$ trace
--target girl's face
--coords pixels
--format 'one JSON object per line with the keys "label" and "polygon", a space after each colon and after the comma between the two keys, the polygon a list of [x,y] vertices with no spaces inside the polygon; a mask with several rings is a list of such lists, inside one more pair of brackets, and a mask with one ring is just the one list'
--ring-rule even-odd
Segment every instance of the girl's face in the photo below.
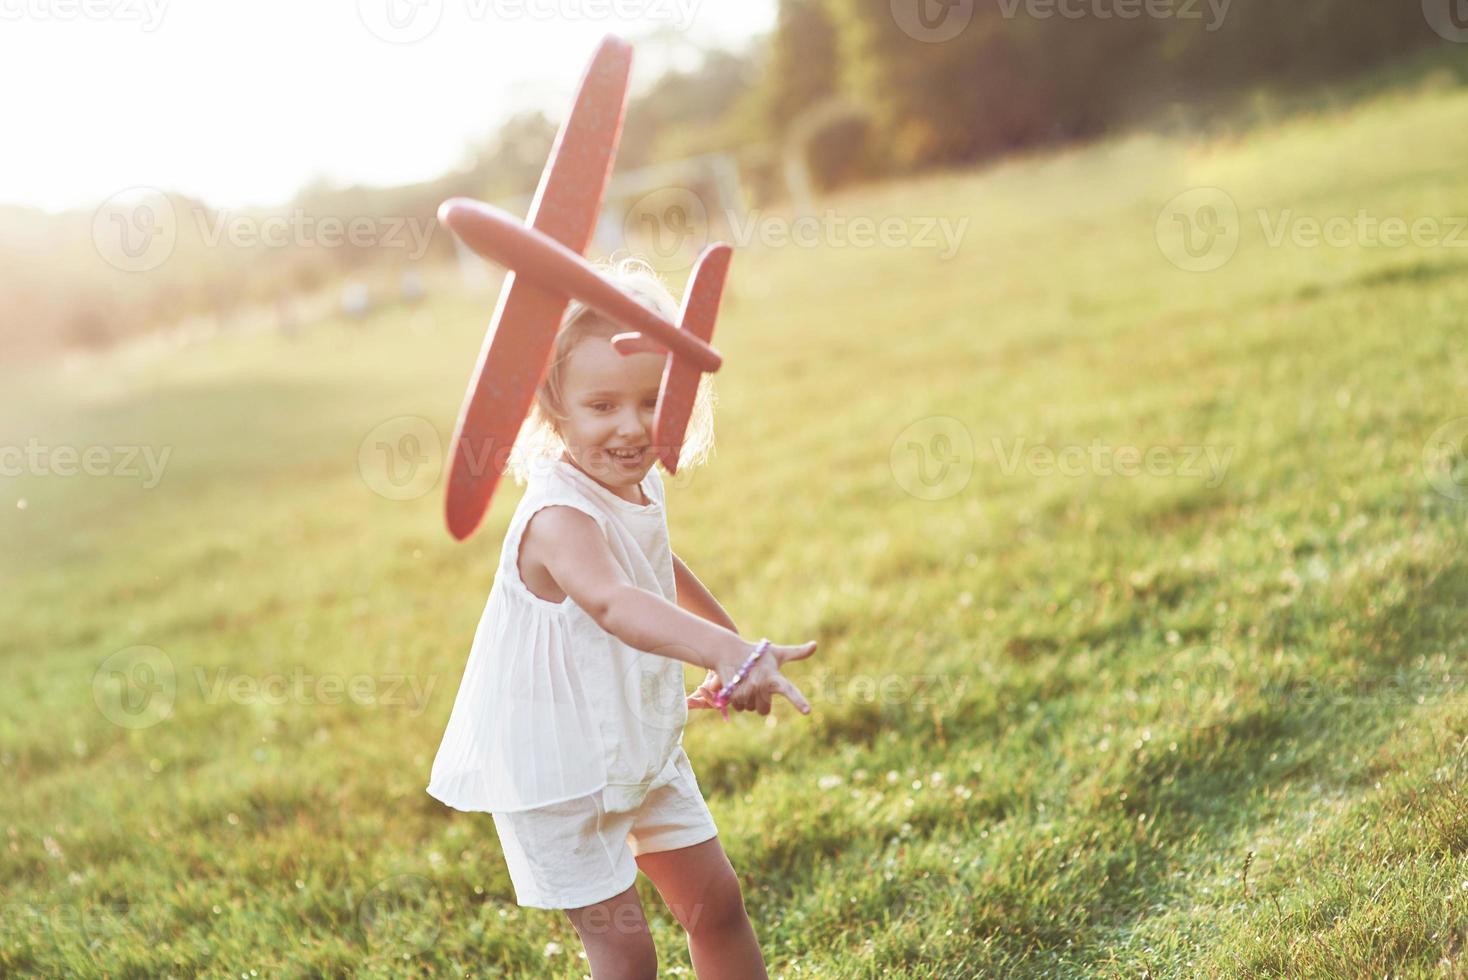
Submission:
{"label": "girl's face", "polygon": [[638,486],[657,458],[650,441],[666,354],[643,353],[621,356],[605,337],[590,335],[577,342],[562,366],[561,390],[565,417],[558,425],[571,462],[614,493],[636,504],[644,504]]}

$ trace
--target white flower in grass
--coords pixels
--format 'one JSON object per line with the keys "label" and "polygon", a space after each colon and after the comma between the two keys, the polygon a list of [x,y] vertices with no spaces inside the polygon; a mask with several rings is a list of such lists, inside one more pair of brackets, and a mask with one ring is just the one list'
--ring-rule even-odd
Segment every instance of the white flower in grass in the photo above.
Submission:
{"label": "white flower in grass", "polygon": [[552,941],[546,943],[544,950],[544,955],[549,958],[557,955],[561,952],[562,948],[560,944]]}

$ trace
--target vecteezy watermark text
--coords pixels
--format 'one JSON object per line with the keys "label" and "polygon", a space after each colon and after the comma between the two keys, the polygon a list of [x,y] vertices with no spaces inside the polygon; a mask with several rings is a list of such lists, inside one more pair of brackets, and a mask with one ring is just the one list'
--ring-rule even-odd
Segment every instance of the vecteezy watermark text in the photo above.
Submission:
{"label": "vecteezy watermark text", "polygon": [[[194,667],[193,676],[196,693],[205,704],[328,705],[352,704],[365,707],[407,708],[412,718],[424,712],[437,681],[437,674],[418,675],[399,672],[342,674],[330,672],[310,672],[298,665],[287,670],[264,673],[244,673],[224,667],[209,669]],[[180,696],[189,693],[170,655],[158,647],[143,645],[118,650],[102,661],[93,675],[93,698],[103,716],[120,727],[142,730],[170,718]]]}
{"label": "vecteezy watermark text", "polygon": [[863,215],[847,216],[829,208],[817,216],[790,217],[766,214],[755,208],[742,221],[731,211],[728,218],[735,246],[747,246],[756,240],[765,247],[778,248],[788,245],[801,248],[827,247],[832,248],[908,248],[937,250],[940,260],[950,259],[956,254],[969,223],[967,216],[955,220],[943,216],[887,216],[879,219]]}
{"label": "vecteezy watermark text", "polygon": [[47,446],[34,437],[23,445],[0,445],[0,477],[39,476],[107,476],[132,478],[143,476],[142,489],[153,489],[160,482],[172,451],[172,446],[129,445],[76,447],[71,445]]}
{"label": "vecteezy watermark text", "polygon": [[954,707],[967,689],[967,678],[949,673],[866,673],[842,674],[822,669],[801,685],[808,693],[808,701],[829,704],[860,703],[929,705]]}
{"label": "vecteezy watermark text", "polygon": [[[425,417],[405,415],[384,420],[368,432],[358,447],[357,467],[364,484],[373,493],[391,501],[410,501],[423,497],[437,485],[449,461],[437,427]],[[512,463],[527,476],[548,473],[559,464],[560,453],[545,455],[489,440],[462,439],[456,446],[455,462],[466,476],[480,477],[489,473],[503,474]],[[697,472],[697,467],[680,467],[676,475],[661,474],[660,479],[665,488],[683,488],[691,485]],[[595,469],[611,464],[604,450],[592,449],[583,454],[583,462]],[[649,460],[663,458],[666,447],[651,443],[646,450]]]}
{"label": "vecteezy watermark text", "polygon": [[[1354,214],[1309,214],[1287,207],[1278,209],[1258,208],[1253,213],[1262,240],[1267,248],[1384,248],[1455,249],[1468,248],[1468,215],[1380,215],[1359,208]],[[1199,187],[1178,194],[1160,211],[1154,231],[1158,245],[1169,262],[1186,271],[1208,272],[1226,265],[1237,251],[1246,222],[1234,198],[1219,187]]]}
{"label": "vecteezy watermark text", "polygon": [[298,207],[282,215],[258,216],[223,210],[212,216],[197,210],[194,217],[200,237],[207,247],[217,247],[224,239],[237,248],[339,247],[405,249],[407,258],[416,261],[426,252],[434,232],[435,224],[415,217],[369,216],[361,215],[345,219],[338,216],[313,216]]}
{"label": "vecteezy watermark text", "polygon": [[1022,471],[1039,478],[1054,475],[1077,477],[1088,475],[1134,477],[1139,476],[1202,478],[1209,489],[1217,487],[1223,480],[1234,453],[1234,447],[1209,444],[1185,446],[1111,446],[1096,438],[1088,446],[1072,445],[1055,448],[1044,444],[1027,446],[1024,438],[1020,437],[1007,447],[998,437],[991,441],[1001,472],[1009,477]]}
{"label": "vecteezy watermark text", "polygon": [[1345,678],[1325,678],[1307,677],[1267,683],[1261,690],[1261,696],[1275,708],[1336,707],[1351,704],[1368,704],[1404,707],[1432,705],[1461,701],[1468,686],[1468,675],[1427,668],[1403,668],[1392,671],[1376,672]]}
{"label": "vecteezy watermark text", "polygon": [[146,944],[155,944],[167,938],[170,926],[167,909],[160,905],[121,901],[99,901],[78,899],[42,904],[14,901],[0,904],[0,941],[9,942],[27,938],[32,944],[41,941],[92,953],[123,941]]}
{"label": "vecteezy watermark text", "polygon": [[[415,216],[314,214],[298,206],[284,213],[250,213],[226,209],[215,212],[196,206],[187,209],[197,241],[207,248],[217,248],[226,244],[237,249],[341,248],[401,250],[408,261],[417,261],[427,252],[438,225],[431,219]],[[123,272],[141,272],[159,267],[173,255],[183,223],[172,199],[156,188],[134,187],[117,192],[101,204],[93,215],[92,235],[95,248],[104,261]]]}
{"label": "vecteezy watermark text", "polygon": [[[1216,32],[1226,19],[1233,0],[994,0],[1002,18],[1013,20],[1022,14],[1036,20],[1062,19],[1127,20],[1147,19],[1186,22],[1205,22],[1205,31]],[[918,42],[937,44],[951,40],[964,32],[973,21],[979,0],[889,0],[891,17],[901,31]],[[1425,2],[1454,2],[1454,0],[1425,0]]]}
{"label": "vecteezy watermark text", "polygon": [[1287,241],[1298,248],[1334,247],[1343,248],[1352,246],[1398,248],[1410,245],[1421,248],[1468,248],[1468,216],[1421,216],[1410,219],[1400,216],[1374,216],[1362,209],[1353,216],[1338,215],[1322,217],[1296,213],[1287,207],[1273,216],[1265,209],[1258,209],[1258,218],[1266,243],[1271,247],[1279,247]]}
{"label": "vecteezy watermark text", "polygon": [[170,0],[0,0],[0,21],[52,21],[69,22],[81,19],[95,21],[113,21],[139,24],[142,31],[151,33],[160,26]]}
{"label": "vecteezy watermark text", "polygon": [[426,707],[437,677],[430,673],[426,678],[400,673],[343,675],[330,673],[312,674],[297,666],[288,672],[259,675],[233,673],[223,667],[210,671],[194,668],[195,682],[205,702],[212,705],[223,701],[234,704],[303,705],[336,705],[351,703],[363,706],[409,707],[409,717],[417,717]]}
{"label": "vecteezy watermark text", "polygon": [[1003,18],[1012,19],[1021,14],[1041,21],[1058,17],[1067,20],[1135,20],[1144,18],[1154,20],[1205,21],[1204,30],[1210,33],[1222,28],[1233,0],[996,0]]}
{"label": "vecteezy watermark text", "polygon": [[[741,249],[757,243],[765,248],[909,249],[934,251],[942,262],[955,257],[971,223],[969,216],[923,215],[852,215],[828,208],[818,214],[794,215],[772,213],[756,208],[746,212],[726,207],[720,215],[730,243]],[[710,211],[698,194],[687,187],[665,187],[640,197],[625,213],[623,221],[624,239],[646,257],[659,271],[670,272],[690,267],[697,255],[711,240]]]}

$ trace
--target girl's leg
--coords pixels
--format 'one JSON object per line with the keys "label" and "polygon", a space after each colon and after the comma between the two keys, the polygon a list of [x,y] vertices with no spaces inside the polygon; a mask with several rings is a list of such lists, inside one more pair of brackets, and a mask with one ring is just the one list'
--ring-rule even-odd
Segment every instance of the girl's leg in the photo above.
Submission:
{"label": "girl's leg", "polygon": [[699,980],[756,980],[767,977],[765,964],[752,926],[747,915],[739,882],[717,836],[707,841],[684,848],[642,854],[635,859],[687,933],[691,960]]}
{"label": "girl's leg", "polygon": [[565,911],[576,930],[586,951],[593,980],[656,980],[657,961],[655,947],[634,885],[617,895],[600,903]]}

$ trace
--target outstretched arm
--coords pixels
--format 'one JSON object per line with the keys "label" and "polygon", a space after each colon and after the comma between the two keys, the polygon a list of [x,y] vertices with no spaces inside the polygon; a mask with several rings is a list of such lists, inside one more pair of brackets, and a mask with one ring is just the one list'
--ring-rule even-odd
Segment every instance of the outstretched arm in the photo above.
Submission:
{"label": "outstretched arm", "polygon": [[[526,531],[544,539],[545,567],[560,588],[602,628],[634,648],[680,660],[714,672],[722,683],[731,677],[755,646],[724,626],[710,622],[651,592],[636,587],[620,569],[594,519],[579,510],[564,506],[550,506],[533,516]],[[730,704],[741,710],[753,709],[768,714],[771,694],[780,693],[807,714],[810,706],[796,687],[778,669],[786,661],[811,656],[815,643],[798,646],[771,645],[770,656],[760,658],[737,689]]]}
{"label": "outstretched arm", "polygon": [[[673,557],[677,597],[677,604],[682,608],[713,623],[720,625],[733,632],[738,633],[735,623],[708,589],[675,553]],[[714,696],[721,687],[716,671],[709,670],[698,688],[686,700],[688,708],[715,708]]]}
{"label": "outstretched arm", "polygon": [[677,604],[682,608],[708,621],[724,627],[734,633],[738,633],[737,627],[732,619],[717,600],[682,560],[678,555],[674,554],[673,559],[677,597]]}

